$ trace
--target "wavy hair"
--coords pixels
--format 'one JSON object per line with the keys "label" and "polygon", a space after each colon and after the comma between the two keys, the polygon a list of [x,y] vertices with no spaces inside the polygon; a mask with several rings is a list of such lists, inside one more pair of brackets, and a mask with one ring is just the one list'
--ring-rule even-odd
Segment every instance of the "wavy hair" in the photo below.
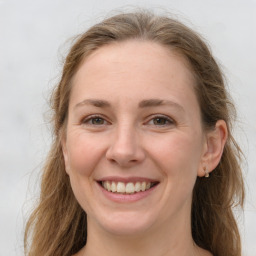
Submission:
{"label": "wavy hair", "polygon": [[131,13],[122,13],[106,19],[92,27],[87,31],[79,36],[71,48],[65,60],[61,80],[53,92],[51,100],[53,115],[54,139],[42,173],[40,201],[27,222],[24,239],[25,254],[31,256],[69,256],[79,251],[86,243],[87,236],[86,221],[86,214],[77,202],[71,188],[68,175],[66,174],[61,144],[61,138],[65,132],[70,95],[72,88],[72,79],[80,66],[83,60],[94,51],[105,45],[126,40],[143,40],[155,42],[176,52],[186,59],[196,80],[195,90],[201,110],[202,122],[205,129],[214,128],[217,121],[222,119],[226,122],[228,130],[228,137],[220,163],[211,174],[210,178],[206,179],[198,177],[193,192],[191,215],[191,227],[193,239],[197,245],[209,251],[215,256],[241,256],[241,242],[238,227],[232,209],[238,205],[243,206],[244,196],[244,187],[241,169],[241,157],[242,153],[232,134],[232,123],[235,116],[235,109],[227,92],[222,72],[212,55],[207,45],[200,35],[177,20],[166,16],[159,16],[147,11],[139,11]]}

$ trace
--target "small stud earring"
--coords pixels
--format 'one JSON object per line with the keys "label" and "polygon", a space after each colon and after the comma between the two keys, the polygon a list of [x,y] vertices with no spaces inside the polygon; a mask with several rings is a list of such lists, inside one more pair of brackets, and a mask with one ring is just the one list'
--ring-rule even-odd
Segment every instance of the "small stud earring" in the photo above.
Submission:
{"label": "small stud earring", "polygon": [[209,177],[209,173],[207,169],[208,168],[204,168],[205,176],[204,177],[208,178]]}

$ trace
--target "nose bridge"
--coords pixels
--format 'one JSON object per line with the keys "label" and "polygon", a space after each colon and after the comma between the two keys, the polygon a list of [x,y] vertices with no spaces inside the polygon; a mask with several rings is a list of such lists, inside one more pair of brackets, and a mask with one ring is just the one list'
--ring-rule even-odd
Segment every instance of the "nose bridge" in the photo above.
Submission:
{"label": "nose bridge", "polygon": [[137,137],[136,131],[134,126],[133,125],[124,123],[124,124],[117,127],[116,139],[115,143],[116,149],[117,150],[126,154],[132,154],[136,151]]}
{"label": "nose bridge", "polygon": [[140,144],[140,140],[138,131],[135,126],[131,123],[126,121],[127,122],[122,122],[118,124],[115,128],[113,136],[111,140],[111,144],[107,152],[107,157],[108,159],[117,163],[124,166],[129,165],[133,163],[139,162],[143,160],[144,156],[143,150]]}

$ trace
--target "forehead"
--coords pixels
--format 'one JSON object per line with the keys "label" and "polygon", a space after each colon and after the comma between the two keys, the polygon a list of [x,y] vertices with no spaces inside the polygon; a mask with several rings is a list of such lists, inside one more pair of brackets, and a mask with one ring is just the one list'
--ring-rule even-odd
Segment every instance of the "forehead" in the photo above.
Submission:
{"label": "forehead", "polygon": [[112,95],[110,99],[114,100],[114,96],[126,97],[135,99],[147,98],[151,98],[176,97],[179,95],[179,101],[186,101],[188,96],[196,100],[194,89],[195,80],[185,59],[177,53],[159,44],[154,42],[134,40],[129,41],[113,43],[102,47],[90,54],[82,63],[73,80],[73,85],[71,101],[75,98],[78,100],[84,97],[95,97],[94,93],[99,97],[104,97]]}
{"label": "forehead", "polygon": [[[96,72],[103,67],[106,70],[106,65],[113,64],[117,66],[113,67],[118,71],[122,70],[128,72],[125,65],[130,65],[130,68],[136,67],[148,69],[154,68],[156,71],[172,69],[174,73],[178,69],[186,72],[185,76],[191,81],[193,80],[193,75],[191,71],[190,66],[185,58],[175,50],[168,47],[152,41],[140,40],[133,39],[119,42],[114,42],[101,47],[90,54],[83,60],[77,73],[83,69],[82,73],[86,69]],[[170,65],[171,63],[175,62],[175,65]],[[118,64],[123,64],[119,66]]]}

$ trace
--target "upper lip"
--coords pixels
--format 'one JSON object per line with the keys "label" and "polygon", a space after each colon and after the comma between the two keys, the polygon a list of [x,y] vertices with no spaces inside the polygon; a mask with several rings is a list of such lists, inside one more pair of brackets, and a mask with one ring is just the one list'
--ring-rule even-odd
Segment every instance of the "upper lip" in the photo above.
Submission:
{"label": "upper lip", "polygon": [[96,180],[99,182],[106,181],[123,182],[123,183],[134,182],[144,182],[142,181],[151,182],[159,182],[158,180],[145,177],[134,177],[136,176],[128,177],[112,176],[106,176],[108,177],[104,177]]}

